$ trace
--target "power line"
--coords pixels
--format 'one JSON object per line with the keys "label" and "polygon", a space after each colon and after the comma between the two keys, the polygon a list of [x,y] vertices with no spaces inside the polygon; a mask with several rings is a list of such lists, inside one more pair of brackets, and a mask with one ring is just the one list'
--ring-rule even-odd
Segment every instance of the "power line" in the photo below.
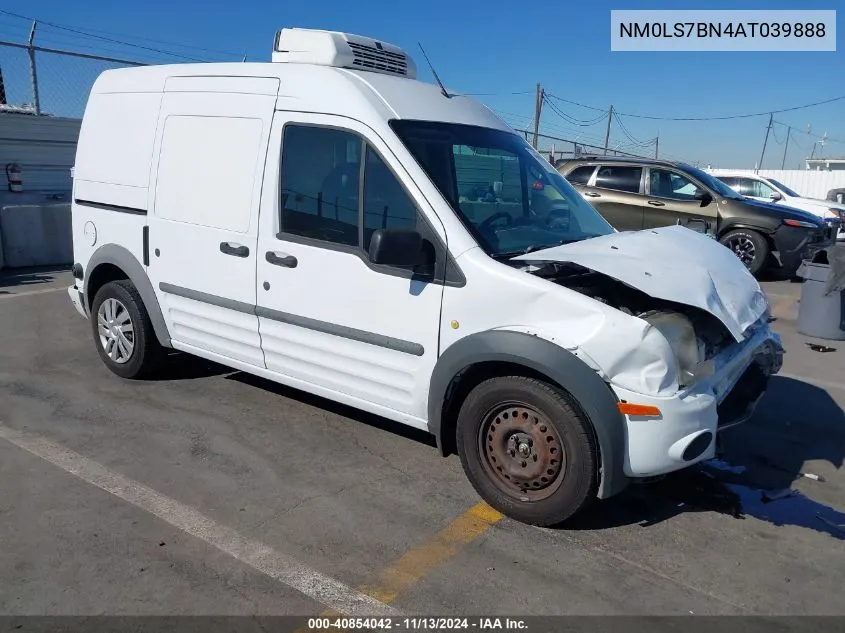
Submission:
{"label": "power line", "polygon": [[462,92],[461,94],[464,96],[506,96],[517,95],[530,94],[534,93],[534,90],[530,90],[526,91],[505,92],[485,93],[468,93]]}
{"label": "power line", "polygon": [[0,13],[21,19],[27,20],[57,29],[73,33],[81,36],[149,51],[174,57],[183,59],[189,61],[202,62],[206,60],[156,48],[142,45],[86,32],[75,28],[63,26],[55,23],[40,20],[5,10],[0,9]]}
{"label": "power line", "polygon": [[581,127],[589,127],[597,124],[601,122],[606,118],[607,114],[605,111],[601,116],[591,120],[586,120],[578,119],[567,114],[561,110],[552,102],[548,101],[547,103],[552,110],[559,116],[569,123]]}
{"label": "power line", "polygon": [[[781,121],[776,121],[774,122],[787,127],[791,127],[794,132],[798,132],[819,140],[822,139],[822,136],[815,135],[808,131],[799,129],[798,127],[785,123]],[[845,140],[835,138],[827,136],[825,136],[825,141],[828,142],[842,143],[845,144]]]}
{"label": "power line", "polygon": [[636,139],[629,131],[625,126],[623,122],[617,116],[616,120],[620,128],[628,139],[633,143],[642,147],[650,146],[654,144],[656,139],[652,139],[647,141],[641,141]]}
{"label": "power line", "polygon": [[[771,110],[769,111],[736,115],[701,117],[670,117],[645,115],[619,112],[614,109],[614,114],[627,117],[654,120],[679,121],[703,121],[726,120],[757,117],[772,114],[799,110],[826,104],[838,101],[845,100],[845,95],[803,105]],[[547,92],[547,96],[554,99],[589,109],[600,111],[604,109],[573,101],[567,100]]]}

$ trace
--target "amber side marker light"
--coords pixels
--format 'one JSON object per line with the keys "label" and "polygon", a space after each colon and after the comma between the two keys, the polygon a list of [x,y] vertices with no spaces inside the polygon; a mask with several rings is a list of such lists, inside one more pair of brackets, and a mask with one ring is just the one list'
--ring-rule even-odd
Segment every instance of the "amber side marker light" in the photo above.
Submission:
{"label": "amber side marker light", "polygon": [[637,404],[624,402],[618,402],[617,407],[621,413],[632,416],[660,416],[661,414],[660,410],[657,406]]}

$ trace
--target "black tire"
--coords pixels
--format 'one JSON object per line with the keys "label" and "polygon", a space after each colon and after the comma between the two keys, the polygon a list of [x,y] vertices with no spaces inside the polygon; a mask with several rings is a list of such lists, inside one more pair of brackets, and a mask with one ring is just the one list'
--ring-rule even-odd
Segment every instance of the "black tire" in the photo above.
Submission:
{"label": "black tire", "polygon": [[457,447],[465,473],[480,496],[491,506],[505,515],[524,523],[542,526],[558,525],[576,514],[595,498],[598,480],[598,454],[590,424],[563,390],[539,380],[518,376],[491,378],[476,386],[462,403],[457,422]]}
{"label": "black tire", "polygon": [[732,250],[743,263],[752,275],[756,276],[764,269],[770,254],[770,248],[768,242],[764,236],[755,231],[747,229],[737,229],[726,232],[720,239],[720,243]]}
{"label": "black tire", "polygon": [[[98,291],[93,300],[90,319],[94,341],[99,355],[104,364],[114,373],[122,378],[137,379],[149,376],[159,367],[163,354],[163,349],[157,339],[146,308],[135,286],[128,280],[119,280],[106,283]],[[99,317],[100,307],[108,300],[116,300],[128,314],[132,328],[132,348],[123,363],[113,359],[106,350],[100,336]]]}

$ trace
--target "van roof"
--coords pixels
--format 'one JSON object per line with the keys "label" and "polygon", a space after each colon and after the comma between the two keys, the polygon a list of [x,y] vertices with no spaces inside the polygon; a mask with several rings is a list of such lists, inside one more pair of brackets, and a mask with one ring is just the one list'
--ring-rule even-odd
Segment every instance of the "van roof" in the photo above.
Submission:
{"label": "van roof", "polygon": [[415,79],[359,70],[308,64],[246,62],[155,65],[107,70],[99,76],[91,90],[92,94],[139,92],[163,92],[168,79],[173,77],[260,78],[276,78],[280,80],[278,108],[349,116],[363,120],[378,113],[379,117],[460,123],[513,131],[500,118],[475,99],[448,91],[452,98],[445,97],[438,86]]}

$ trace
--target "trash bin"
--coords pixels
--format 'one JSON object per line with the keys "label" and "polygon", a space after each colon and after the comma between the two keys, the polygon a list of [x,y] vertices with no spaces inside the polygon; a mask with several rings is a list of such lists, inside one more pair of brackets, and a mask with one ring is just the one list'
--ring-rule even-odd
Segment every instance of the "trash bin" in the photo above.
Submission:
{"label": "trash bin", "polygon": [[802,287],[797,324],[798,333],[822,339],[845,340],[845,245],[837,245],[832,247],[818,251],[811,260],[804,260],[797,271],[797,275],[805,280]]}

